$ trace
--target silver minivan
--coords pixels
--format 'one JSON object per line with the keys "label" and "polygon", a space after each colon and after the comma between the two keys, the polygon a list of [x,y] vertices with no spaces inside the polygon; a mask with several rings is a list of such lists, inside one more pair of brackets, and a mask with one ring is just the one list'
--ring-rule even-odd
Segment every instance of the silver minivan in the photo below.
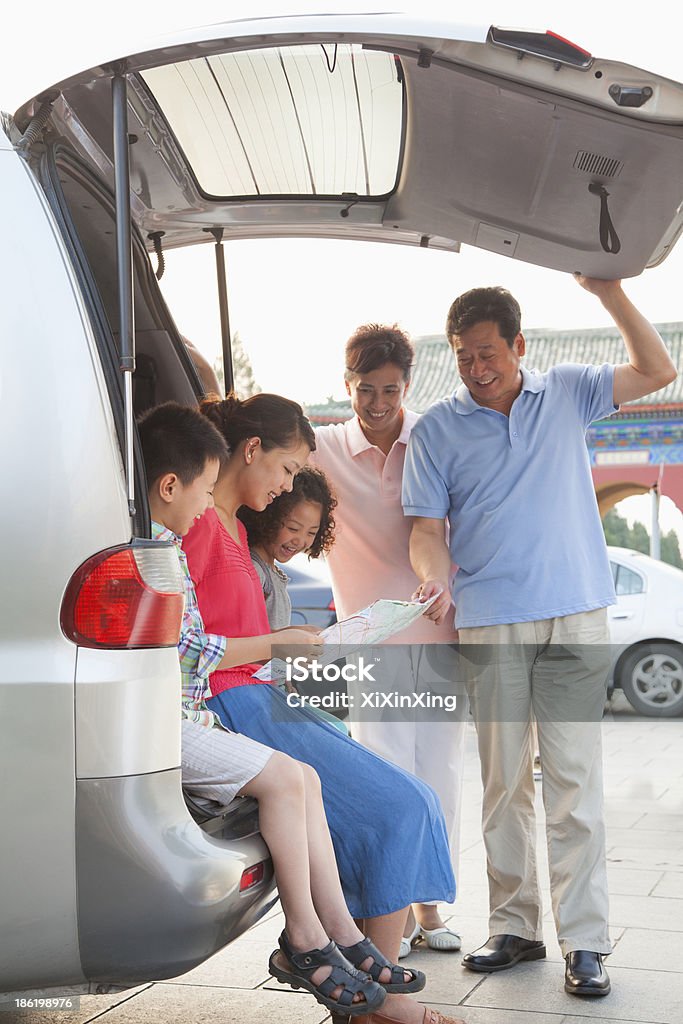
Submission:
{"label": "silver minivan", "polygon": [[164,250],[211,243],[216,255],[226,376],[230,380],[229,319],[221,240],[298,235],[373,240],[457,251],[462,242],[547,267],[605,277],[628,277],[665,259],[683,226],[683,85],[619,63],[600,60],[551,33],[456,26],[392,13],[242,19],[162,37],[52,84],[3,117],[0,132],[0,271],[3,584],[0,651],[0,916],[2,928],[0,990],[16,992],[69,986],[97,992],[176,975],[203,961],[255,921],[274,901],[272,869],[250,801],[226,809],[188,807],[181,790],[177,643],[181,598],[174,552],[153,542],[134,416],[162,400],[195,403],[203,388],[158,287]]}

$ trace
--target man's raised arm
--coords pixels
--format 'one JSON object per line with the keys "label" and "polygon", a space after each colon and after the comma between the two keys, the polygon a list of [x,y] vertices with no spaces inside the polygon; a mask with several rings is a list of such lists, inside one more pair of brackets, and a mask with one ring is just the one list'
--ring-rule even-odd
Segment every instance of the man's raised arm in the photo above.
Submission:
{"label": "man's raised arm", "polygon": [[614,405],[630,402],[662,389],[676,378],[677,371],[658,332],[636,308],[623,291],[619,280],[603,280],[575,274],[576,281],[588,291],[597,296],[613,319],[622,336],[630,362],[615,366],[614,381]]}
{"label": "man's raised arm", "polygon": [[438,625],[443,621],[451,605],[449,578],[451,567],[451,558],[445,538],[444,521],[439,519],[413,517],[409,548],[411,564],[421,584],[413,598],[426,600],[436,594],[441,594],[425,614]]}

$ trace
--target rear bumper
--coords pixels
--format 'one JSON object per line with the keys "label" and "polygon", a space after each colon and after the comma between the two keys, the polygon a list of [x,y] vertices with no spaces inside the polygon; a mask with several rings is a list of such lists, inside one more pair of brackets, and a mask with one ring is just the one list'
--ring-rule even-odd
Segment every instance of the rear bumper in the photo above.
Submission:
{"label": "rear bumper", "polygon": [[[242,933],[268,910],[275,900],[273,871],[268,850],[257,830],[257,815],[241,802],[235,805],[236,813],[225,815],[217,838],[207,835],[190,817],[182,797],[179,769],[143,775],[78,781],[76,797],[76,843],[79,943],[83,972],[90,983],[123,985],[174,977],[193,968]],[[261,861],[266,861],[263,881],[243,894],[238,890],[243,871]]]}

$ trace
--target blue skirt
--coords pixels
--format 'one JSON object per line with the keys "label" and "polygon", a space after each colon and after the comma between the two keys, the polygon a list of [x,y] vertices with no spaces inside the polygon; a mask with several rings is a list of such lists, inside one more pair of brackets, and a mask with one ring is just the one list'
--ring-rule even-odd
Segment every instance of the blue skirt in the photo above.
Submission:
{"label": "blue skirt", "polygon": [[351,915],[356,918],[373,917],[390,914],[414,902],[454,901],[455,884],[443,815],[438,797],[426,783],[379,757],[302,707],[289,707],[285,694],[269,684],[251,684],[228,689],[207,702],[209,707],[216,712],[225,726],[312,766],[320,776],[324,804],[346,901]]}

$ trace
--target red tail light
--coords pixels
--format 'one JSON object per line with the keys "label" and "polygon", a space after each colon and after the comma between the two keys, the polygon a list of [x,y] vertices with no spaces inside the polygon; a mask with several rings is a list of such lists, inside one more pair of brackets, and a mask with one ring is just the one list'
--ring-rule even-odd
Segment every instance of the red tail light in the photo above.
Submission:
{"label": "red tail light", "polygon": [[245,870],[242,874],[239,887],[240,892],[244,892],[254,887],[263,881],[264,875],[265,862],[260,862],[252,867]]}
{"label": "red tail light", "polygon": [[107,549],[91,557],[76,570],[67,587],[61,609],[61,627],[66,637],[81,646],[93,648],[127,649],[174,646],[178,643],[184,605],[182,578],[178,557],[172,545],[154,541],[137,541],[130,545],[123,545]]}
{"label": "red tail light", "polygon": [[335,612],[336,611],[334,599],[331,599],[331,600],[328,605],[328,610]]}

